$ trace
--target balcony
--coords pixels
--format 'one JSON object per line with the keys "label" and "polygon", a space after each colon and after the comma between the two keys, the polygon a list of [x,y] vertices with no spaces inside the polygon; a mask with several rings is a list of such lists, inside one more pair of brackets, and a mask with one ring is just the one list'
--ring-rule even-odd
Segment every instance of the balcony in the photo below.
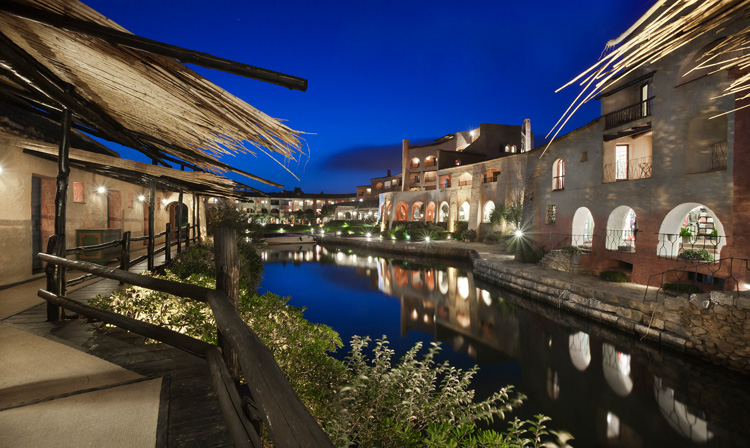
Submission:
{"label": "balcony", "polygon": [[472,180],[459,180],[458,185],[461,186],[468,186],[472,185]]}
{"label": "balcony", "polygon": [[627,164],[610,163],[604,165],[603,183],[610,183],[620,181],[635,180],[639,179],[650,178],[652,174],[652,157],[648,156],[640,158],[627,160]]}
{"label": "balcony", "polygon": [[725,243],[726,237],[713,232],[705,234],[701,233],[687,237],[680,236],[679,234],[658,234],[657,256],[661,258],[675,259],[679,259],[691,261],[713,261],[719,259],[719,254],[722,247]]}
{"label": "balcony", "polygon": [[727,168],[727,141],[715,143],[711,146],[712,160],[712,170],[722,170]]}
{"label": "balcony", "polygon": [[632,230],[606,229],[606,236],[605,245],[606,249],[624,253],[635,253],[635,247],[636,231]]}
{"label": "balcony", "polygon": [[605,131],[616,127],[651,115],[652,113],[653,97],[646,100],[605,115]]}
{"label": "balcony", "polygon": [[499,174],[497,174],[490,176],[484,175],[482,178],[483,183],[493,183],[497,182],[497,181]]}

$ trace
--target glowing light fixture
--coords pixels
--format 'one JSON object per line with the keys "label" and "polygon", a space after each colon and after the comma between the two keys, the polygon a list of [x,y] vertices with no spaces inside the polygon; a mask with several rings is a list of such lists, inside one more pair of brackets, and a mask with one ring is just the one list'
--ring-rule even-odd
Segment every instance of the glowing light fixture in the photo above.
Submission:
{"label": "glowing light fixture", "polygon": [[163,205],[167,205],[168,202],[166,198],[163,198],[161,201],[161,202]]}
{"label": "glowing light fixture", "polygon": [[139,195],[138,197],[138,201],[142,202],[145,201],[145,195]]}
{"label": "glowing light fixture", "polygon": [[100,194],[104,194],[106,192],[106,188],[103,186],[99,186],[96,191]]}
{"label": "glowing light fixture", "polygon": [[424,239],[425,242],[430,242],[430,237],[428,236],[427,235]]}
{"label": "glowing light fixture", "polygon": [[515,235],[518,239],[519,238],[523,236],[523,231],[519,229],[515,231]]}
{"label": "glowing light fixture", "polygon": [[0,175],[2,172],[2,166],[0,166]]}

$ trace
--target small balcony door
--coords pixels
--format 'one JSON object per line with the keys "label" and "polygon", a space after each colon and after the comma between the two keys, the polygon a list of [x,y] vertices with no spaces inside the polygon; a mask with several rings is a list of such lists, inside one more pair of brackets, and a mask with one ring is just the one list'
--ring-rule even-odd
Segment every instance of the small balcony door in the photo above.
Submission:
{"label": "small balcony door", "polygon": [[615,180],[628,180],[628,145],[623,145],[617,144],[615,150]]}

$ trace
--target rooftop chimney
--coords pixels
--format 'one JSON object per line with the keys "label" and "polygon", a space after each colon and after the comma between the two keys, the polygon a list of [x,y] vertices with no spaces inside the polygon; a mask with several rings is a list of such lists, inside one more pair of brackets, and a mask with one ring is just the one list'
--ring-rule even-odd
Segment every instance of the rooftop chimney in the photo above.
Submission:
{"label": "rooftop chimney", "polygon": [[390,177],[391,175],[391,171],[389,168],[387,171],[387,177]]}

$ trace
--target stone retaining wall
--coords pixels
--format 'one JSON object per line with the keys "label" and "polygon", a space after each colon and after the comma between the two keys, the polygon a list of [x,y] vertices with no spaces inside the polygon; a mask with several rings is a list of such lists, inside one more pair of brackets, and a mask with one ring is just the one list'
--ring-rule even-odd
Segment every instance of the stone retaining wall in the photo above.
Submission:
{"label": "stone retaining wall", "polygon": [[716,293],[687,296],[663,296],[658,300],[638,301],[622,297],[608,290],[595,289],[575,284],[571,281],[544,277],[512,265],[484,260],[475,251],[457,247],[427,247],[420,245],[406,245],[379,240],[367,241],[342,238],[326,238],[326,242],[360,247],[364,249],[422,257],[435,257],[467,260],[472,264],[475,277],[536,299],[550,306],[565,310],[683,353],[700,357],[711,362],[750,375],[750,297]]}

